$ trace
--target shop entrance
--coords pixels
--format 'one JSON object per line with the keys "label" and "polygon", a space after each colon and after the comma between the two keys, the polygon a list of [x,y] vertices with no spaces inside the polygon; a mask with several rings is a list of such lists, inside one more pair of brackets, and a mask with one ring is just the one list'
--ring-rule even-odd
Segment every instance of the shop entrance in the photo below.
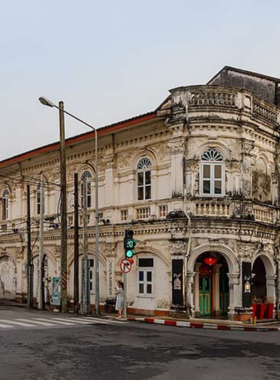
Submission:
{"label": "shop entrance", "polygon": [[196,303],[195,308],[197,316],[206,317],[223,316],[227,316],[229,301],[229,280],[227,275],[229,271],[227,263],[224,257],[220,253],[206,252],[199,256],[196,263],[196,269],[197,271],[195,288],[197,292],[195,297]]}

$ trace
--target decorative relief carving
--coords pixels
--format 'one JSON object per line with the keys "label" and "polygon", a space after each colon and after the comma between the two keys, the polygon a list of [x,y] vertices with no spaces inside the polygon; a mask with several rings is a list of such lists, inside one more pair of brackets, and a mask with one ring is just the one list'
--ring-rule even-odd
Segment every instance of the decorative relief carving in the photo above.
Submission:
{"label": "decorative relief carving", "polygon": [[56,258],[60,258],[61,254],[61,247],[59,246],[55,246],[54,249],[54,254]]}
{"label": "decorative relief carving", "polygon": [[114,155],[110,154],[111,155],[107,155],[104,159],[104,164],[105,168],[104,169],[108,168],[112,168],[113,167],[115,162],[114,161]]}
{"label": "decorative relief carving", "polygon": [[252,243],[248,244],[239,244],[239,256],[244,260],[242,261],[251,262],[253,257],[253,256],[256,252],[256,248],[255,244],[251,244]]}
{"label": "decorative relief carving", "polygon": [[199,161],[197,160],[186,160],[185,163],[185,170],[188,171],[198,171],[199,167]]}
{"label": "decorative relief carving", "polygon": [[170,243],[170,254],[173,255],[182,255],[186,254],[186,242],[181,240],[176,241],[172,240]]}
{"label": "decorative relief carving", "polygon": [[107,243],[103,245],[102,246],[102,251],[105,257],[115,257],[116,255],[116,244],[114,243]]}
{"label": "decorative relief carving", "polygon": [[99,158],[101,159],[98,159],[98,172],[100,173],[104,173],[105,171],[105,166],[106,166],[105,162],[103,158]]}
{"label": "decorative relief carving", "polygon": [[55,166],[55,167],[50,174],[50,182],[53,182],[54,183],[60,180],[60,166],[59,165]]}
{"label": "decorative relief carving", "polygon": [[22,260],[24,256],[24,247],[22,248],[17,248],[15,249],[16,259],[18,260]]}
{"label": "decorative relief carving", "polygon": [[74,175],[76,171],[76,166],[72,165],[69,167],[68,165],[67,170],[67,181],[73,181],[74,179]]}
{"label": "decorative relief carving", "polygon": [[181,140],[175,139],[177,140],[170,141],[169,144],[169,148],[172,154],[174,154],[183,153],[185,148],[185,144],[184,140],[180,139]]}
{"label": "decorative relief carving", "polygon": [[251,155],[251,153],[254,148],[254,141],[249,140],[245,139],[242,139],[242,153],[245,155]]}
{"label": "decorative relief carving", "polygon": [[154,145],[151,147],[155,150],[158,160],[161,160],[167,157],[170,153],[170,149],[167,143],[162,143]]}
{"label": "decorative relief carving", "polygon": [[126,168],[130,166],[131,160],[133,156],[133,152],[126,152],[118,154],[117,163],[118,161],[118,169],[122,169]]}

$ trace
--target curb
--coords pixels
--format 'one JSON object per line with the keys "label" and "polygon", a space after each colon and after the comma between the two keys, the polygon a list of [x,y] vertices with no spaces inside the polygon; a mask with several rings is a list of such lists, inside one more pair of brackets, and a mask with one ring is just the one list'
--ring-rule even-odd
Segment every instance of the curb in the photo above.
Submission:
{"label": "curb", "polygon": [[255,327],[247,326],[231,325],[227,325],[207,323],[189,322],[185,321],[167,320],[151,318],[127,318],[127,321],[137,322],[141,322],[153,324],[158,324],[172,326],[189,328],[208,329],[214,330],[235,331],[258,331],[256,332],[280,331],[280,328],[274,327]]}

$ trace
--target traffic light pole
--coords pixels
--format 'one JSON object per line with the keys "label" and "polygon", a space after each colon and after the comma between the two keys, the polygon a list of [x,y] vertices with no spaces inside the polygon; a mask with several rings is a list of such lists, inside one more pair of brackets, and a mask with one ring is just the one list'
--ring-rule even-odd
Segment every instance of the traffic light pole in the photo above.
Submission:
{"label": "traffic light pole", "polygon": [[126,320],[127,316],[127,274],[125,273],[123,274],[123,278],[124,294],[124,305],[123,316]]}

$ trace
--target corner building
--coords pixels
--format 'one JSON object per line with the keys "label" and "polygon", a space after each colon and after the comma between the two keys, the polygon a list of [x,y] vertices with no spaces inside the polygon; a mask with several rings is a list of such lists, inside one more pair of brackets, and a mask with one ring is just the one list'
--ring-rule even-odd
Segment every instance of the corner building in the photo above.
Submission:
{"label": "corner building", "polygon": [[[233,319],[239,307],[251,307],[252,297],[267,298],[277,306],[279,283],[279,167],[280,79],[225,66],[207,85],[181,87],[170,90],[170,94],[155,111],[121,122],[98,129],[99,229],[100,284],[101,305],[114,296],[115,281],[122,278],[120,263],[124,256],[123,239],[125,229],[132,229],[137,240],[135,262],[128,276],[128,312],[165,315],[172,310],[187,310],[194,317],[223,316]],[[27,248],[25,239],[27,210],[27,183],[31,189],[32,252],[34,267],[34,298],[37,299],[38,279],[38,236],[40,205],[39,181],[42,173],[45,186],[45,218],[43,272],[44,302],[48,303],[52,294],[52,279],[60,276],[60,257],[61,253],[59,205],[60,201],[59,144],[54,143],[5,160],[0,163],[1,220],[0,225],[0,298],[25,301],[27,290]],[[90,132],[66,140],[68,247],[68,288],[69,304],[73,298],[74,283],[74,174],[78,172],[80,205],[83,179],[87,177],[88,232],[91,304],[94,304],[95,227],[95,167],[94,134]],[[80,273],[82,268],[83,241],[80,229]],[[81,227],[83,217],[81,212],[79,216]]]}

